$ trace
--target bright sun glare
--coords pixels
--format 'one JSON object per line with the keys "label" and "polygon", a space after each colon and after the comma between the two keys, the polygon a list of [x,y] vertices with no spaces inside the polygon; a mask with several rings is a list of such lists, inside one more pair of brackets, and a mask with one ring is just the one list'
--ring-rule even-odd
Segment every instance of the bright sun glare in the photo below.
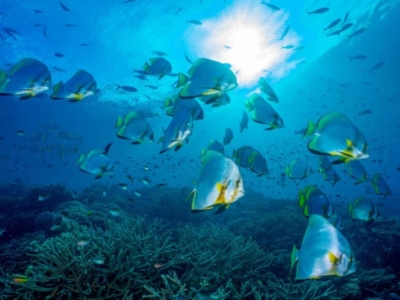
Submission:
{"label": "bright sun glare", "polygon": [[198,47],[195,52],[199,52],[199,57],[205,57],[225,63],[231,64],[232,71],[237,72],[238,85],[250,87],[254,85],[261,76],[265,76],[267,72],[275,77],[279,77],[285,74],[283,65],[289,66],[285,62],[290,55],[292,51],[286,51],[280,46],[290,45],[298,45],[298,38],[293,32],[289,32],[283,41],[279,40],[283,32],[287,25],[285,23],[288,17],[288,13],[282,12],[271,12],[261,5],[256,5],[246,1],[236,1],[236,4],[233,5],[216,18],[207,20],[202,25],[195,29],[196,31],[192,36],[196,37]]}

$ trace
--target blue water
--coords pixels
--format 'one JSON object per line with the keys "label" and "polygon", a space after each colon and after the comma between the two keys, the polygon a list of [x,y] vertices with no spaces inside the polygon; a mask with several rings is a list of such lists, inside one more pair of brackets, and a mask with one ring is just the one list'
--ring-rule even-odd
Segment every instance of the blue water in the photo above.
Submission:
{"label": "blue water", "polygon": [[[352,202],[356,196],[364,195],[379,204],[384,218],[399,214],[399,185],[400,91],[398,78],[400,41],[398,37],[400,8],[399,0],[365,1],[292,1],[278,0],[272,3],[282,8],[276,12],[256,0],[184,1],[83,1],[65,0],[61,2],[70,9],[66,12],[57,1],[21,1],[3,0],[0,5],[0,27],[14,29],[19,33],[13,37],[0,29],[0,68],[6,70],[23,58],[35,58],[47,65],[52,75],[53,84],[67,80],[80,68],[93,74],[100,92],[77,103],[50,100],[48,93],[26,100],[10,97],[0,97],[0,183],[4,185],[20,182],[31,186],[63,185],[78,192],[98,182],[108,187],[121,183],[128,183],[128,192],[146,187],[139,178],[148,177],[151,181],[150,187],[166,182],[170,188],[192,187],[201,170],[200,152],[213,138],[222,141],[226,128],[233,129],[234,139],[224,150],[229,157],[233,150],[245,145],[253,146],[264,155],[268,163],[269,175],[258,177],[246,169],[241,169],[245,190],[260,193],[267,198],[295,200],[299,189],[308,184],[315,184],[335,203]],[[171,120],[163,111],[165,97],[175,94],[176,77],[148,77],[148,82],[137,79],[132,69],[140,69],[147,60],[157,56],[154,51],[166,52],[174,73],[187,72],[191,65],[185,60],[185,54],[192,60],[204,57],[231,64],[233,71],[238,71],[238,87],[229,93],[232,102],[228,105],[216,108],[202,104],[205,120],[196,121],[188,143],[179,150],[159,154],[161,143],[135,145],[117,138],[114,126],[117,117],[136,109],[144,109],[161,115],[146,119],[154,131],[156,143]],[[359,128],[368,141],[370,157],[362,162],[370,177],[381,172],[393,194],[384,199],[374,193],[370,181],[357,185],[344,171],[343,164],[334,167],[342,179],[333,186],[318,174],[318,157],[307,150],[307,140],[294,133],[307,126],[309,120],[316,122],[320,116],[331,111],[341,111]],[[281,101],[272,105],[284,120],[285,128],[265,132],[265,126],[249,120],[249,128],[240,134],[239,126],[246,98],[254,91],[261,76],[266,77]],[[76,162],[81,152],[104,148],[109,142],[113,143],[108,155],[116,163],[113,176],[96,179],[90,174],[81,172]],[[303,180],[291,180],[284,175],[285,169],[296,158],[308,163],[315,172]],[[343,19],[348,12],[352,27],[338,36],[326,36],[322,30],[337,18]],[[57,137],[58,131],[68,131],[82,138],[77,141],[67,141]],[[134,86],[139,92],[133,93],[116,90],[116,84]],[[243,45],[250,42],[245,36],[261,39],[255,47],[247,48]],[[322,14],[306,14],[320,7],[330,7],[329,11]],[[54,143],[58,147],[72,147],[70,151],[48,150]],[[367,71],[380,61],[386,62],[383,67],[372,72]],[[60,128],[47,130],[42,124],[57,123]],[[367,59],[350,61],[348,56],[367,55]],[[367,28],[362,34],[349,38],[350,34],[361,28]],[[288,25],[290,29],[282,41],[278,40]],[[48,39],[43,35],[42,28],[34,24],[44,24]],[[191,24],[190,20],[200,20],[202,25]],[[24,130],[25,136],[16,135],[16,130]],[[128,181],[128,174],[135,178],[134,184]],[[35,135],[42,134],[44,139],[34,140]],[[367,109],[373,113],[362,115],[358,114]],[[232,45],[243,50],[236,54]],[[64,57],[56,57],[53,53],[63,53]],[[158,86],[157,91],[144,85]],[[65,72],[56,71],[53,67],[62,68]],[[294,49],[281,49],[292,44]],[[239,202],[247,202],[246,195]],[[77,25],[68,28],[65,24]]]}

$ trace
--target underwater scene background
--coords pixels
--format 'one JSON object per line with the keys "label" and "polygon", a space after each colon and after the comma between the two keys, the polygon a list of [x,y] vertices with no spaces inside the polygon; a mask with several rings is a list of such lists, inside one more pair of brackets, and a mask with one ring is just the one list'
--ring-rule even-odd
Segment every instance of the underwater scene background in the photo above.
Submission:
{"label": "underwater scene background", "polygon": [[331,1],[292,1],[218,0],[164,1],[142,0],[110,1],[22,1],[3,0],[0,4],[0,244],[0,299],[393,299],[400,299],[399,188],[400,87],[398,78],[400,41],[398,37],[400,8],[399,0]]}

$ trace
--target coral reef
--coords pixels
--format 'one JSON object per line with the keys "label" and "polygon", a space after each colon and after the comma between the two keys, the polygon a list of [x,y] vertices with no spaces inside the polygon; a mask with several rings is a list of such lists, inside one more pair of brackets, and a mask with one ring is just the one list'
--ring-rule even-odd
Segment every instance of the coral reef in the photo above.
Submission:
{"label": "coral reef", "polygon": [[76,299],[96,298],[100,299],[121,299],[132,295],[135,299],[147,295],[161,295],[166,293],[165,283],[173,278],[183,281],[189,291],[199,290],[203,292],[214,293],[229,282],[230,289],[241,295],[255,293],[257,285],[251,283],[267,280],[268,270],[272,257],[261,250],[254,241],[246,240],[242,237],[236,237],[225,229],[217,227],[204,227],[200,228],[185,226],[176,231],[174,239],[171,231],[165,229],[160,221],[155,221],[148,225],[143,218],[137,217],[133,219],[124,219],[119,222],[109,221],[106,229],[83,226],[72,221],[71,231],[48,239],[42,243],[31,243],[32,256],[31,264],[23,274],[30,279],[24,283],[15,283],[9,280],[2,293],[13,295],[15,299],[38,299],[38,297],[66,297]]}
{"label": "coral reef", "polygon": [[[189,188],[179,189],[164,187],[140,189],[140,198],[132,192],[97,184],[74,196],[64,186],[32,187],[18,184],[8,187],[0,186],[0,197],[6,208],[5,213],[0,214],[0,226],[6,230],[0,245],[0,299],[7,299],[204,299],[344,299],[396,299],[400,293],[400,267],[397,263],[400,251],[396,245],[399,238],[400,220],[382,218],[370,223],[356,222],[349,219],[343,220],[343,234],[349,239],[357,258],[357,272],[349,276],[297,282],[291,280],[289,256],[293,244],[300,246],[308,220],[299,212],[296,201],[266,199],[262,195],[248,191],[242,200],[217,217],[211,213],[190,214],[190,203],[184,201],[190,192]],[[17,273],[28,278],[25,282],[13,281]],[[44,201],[38,201],[38,194],[53,195]]]}

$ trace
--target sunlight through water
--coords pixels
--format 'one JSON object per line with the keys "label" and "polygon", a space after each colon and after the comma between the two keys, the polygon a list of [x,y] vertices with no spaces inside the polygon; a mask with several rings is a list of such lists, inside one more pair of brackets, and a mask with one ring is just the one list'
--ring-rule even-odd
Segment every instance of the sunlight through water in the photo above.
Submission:
{"label": "sunlight through water", "polygon": [[281,47],[291,45],[295,48],[299,43],[298,37],[291,29],[282,41],[280,39],[287,26],[286,21],[290,15],[283,11],[273,13],[261,6],[255,6],[247,1],[238,1],[215,18],[206,20],[201,27],[195,28],[191,33],[191,39],[195,38],[198,41],[196,51],[199,57],[207,57],[225,63],[231,64],[232,71],[237,73],[238,84],[242,87],[253,87],[260,77],[266,75],[274,77],[283,77],[287,70],[295,65],[286,63],[293,52],[292,49],[284,49]]}

